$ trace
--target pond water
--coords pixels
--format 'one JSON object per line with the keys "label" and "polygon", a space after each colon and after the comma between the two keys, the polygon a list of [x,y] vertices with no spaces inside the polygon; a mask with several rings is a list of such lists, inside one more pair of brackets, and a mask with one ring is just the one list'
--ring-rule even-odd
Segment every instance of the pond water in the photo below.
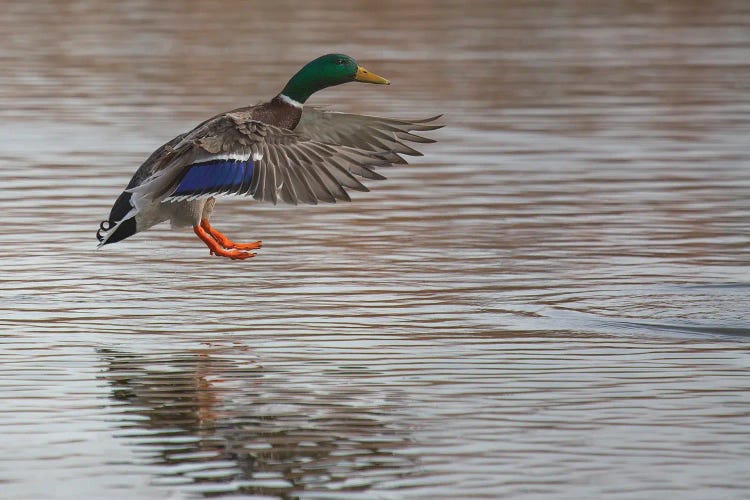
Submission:
{"label": "pond water", "polygon": [[[5,2],[0,20],[0,263],[0,495],[4,498],[186,498],[222,495],[248,498],[749,498],[750,485],[750,4],[743,1],[709,2],[388,1],[229,2],[87,2]],[[443,112],[446,126],[410,165],[393,169],[350,204],[309,207],[266,206],[242,199],[221,199],[211,221],[235,240],[264,240],[259,256],[244,262],[213,258],[190,230],[172,231],[165,225],[97,251],[95,230],[136,168],[156,147],[215,113],[272,97],[301,64],[331,50],[345,52],[394,83],[389,87],[352,84],[325,90],[309,102],[345,111],[415,119]]]}

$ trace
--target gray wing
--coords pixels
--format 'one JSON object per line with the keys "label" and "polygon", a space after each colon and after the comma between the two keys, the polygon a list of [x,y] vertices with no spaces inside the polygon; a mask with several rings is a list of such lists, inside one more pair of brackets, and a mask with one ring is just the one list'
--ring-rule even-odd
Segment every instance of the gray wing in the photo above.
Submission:
{"label": "gray wing", "polygon": [[[435,142],[412,134],[411,130],[431,130],[440,127],[423,122],[410,122],[335,113],[335,117],[326,116],[314,126],[319,138],[252,120],[250,113],[239,111],[223,114],[205,122],[170,145],[168,154],[154,165],[152,175],[131,191],[139,197],[150,195],[152,200],[167,201],[191,200],[220,195],[236,195],[251,196],[260,201],[315,204],[322,202],[350,201],[347,189],[369,191],[357,178],[384,179],[374,168],[405,162],[398,154],[420,154],[401,141]],[[344,120],[338,125],[328,124],[328,119],[339,119],[342,115]],[[341,137],[336,140],[334,128],[340,128]],[[357,129],[356,122],[365,124]],[[363,136],[373,134],[369,139]]]}
{"label": "gray wing", "polygon": [[376,152],[393,164],[403,164],[407,162],[399,155],[422,156],[420,152],[405,144],[406,142],[423,143],[432,143],[436,141],[411,133],[439,129],[442,125],[432,123],[443,115],[420,120],[401,120],[321,110],[313,107],[305,107],[300,122],[294,130],[301,135],[322,143],[347,146],[365,151]]}
{"label": "gray wing", "polygon": [[189,133],[184,133],[171,140],[154,151],[143,163],[134,174],[126,188],[130,189],[144,182],[162,168],[167,163],[164,161],[169,159],[175,150],[174,147]]}
{"label": "gray wing", "polygon": [[252,181],[247,191],[233,194],[247,194],[260,201],[315,204],[322,202],[334,203],[338,200],[350,201],[346,189],[364,191],[368,190],[355,176],[371,179],[383,179],[372,168],[387,165],[388,161],[373,153],[346,146],[325,144],[302,136],[296,132],[255,121],[244,121],[235,117],[223,132],[199,141],[201,147],[211,152],[221,151],[250,157],[254,164]]}
{"label": "gray wing", "polygon": [[357,177],[376,179],[384,178],[371,169],[390,163],[375,153],[345,146],[337,146],[317,142],[291,131],[249,119],[248,113],[230,113],[216,117],[187,134],[170,148],[169,157],[159,162],[152,175],[141,184],[131,190],[138,198],[149,196],[151,200],[166,201],[192,200],[220,195],[238,195],[251,196],[260,201],[312,204],[350,199],[345,189],[368,191]]}

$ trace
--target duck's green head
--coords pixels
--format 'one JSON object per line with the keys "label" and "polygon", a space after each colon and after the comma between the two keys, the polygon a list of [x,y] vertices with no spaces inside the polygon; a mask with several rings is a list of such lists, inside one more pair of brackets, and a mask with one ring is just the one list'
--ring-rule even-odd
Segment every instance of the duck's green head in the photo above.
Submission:
{"label": "duck's green head", "polygon": [[281,94],[302,104],[314,93],[327,87],[333,86],[354,81],[390,85],[389,81],[370,72],[357,64],[353,58],[342,54],[327,54],[316,59],[305,65],[299,72],[295,74],[282,91]]}

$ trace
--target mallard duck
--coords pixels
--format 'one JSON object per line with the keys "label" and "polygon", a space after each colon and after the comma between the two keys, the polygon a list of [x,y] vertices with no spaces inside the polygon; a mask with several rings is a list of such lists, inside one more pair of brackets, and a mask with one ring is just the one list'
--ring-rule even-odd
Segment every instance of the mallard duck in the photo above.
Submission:
{"label": "mallard duck", "polygon": [[101,223],[96,235],[100,246],[117,242],[167,220],[175,227],[192,226],[195,233],[209,248],[210,254],[235,259],[245,259],[256,255],[250,251],[261,248],[261,242],[236,243],[214,228],[209,221],[217,195],[250,196],[259,201],[315,204],[322,202],[351,201],[346,190],[369,191],[358,178],[378,180],[385,178],[373,168],[406,162],[401,155],[422,155],[404,142],[431,143],[436,141],[411,133],[441,128],[434,122],[439,116],[421,120],[401,120],[335,112],[303,106],[312,94],[325,88],[353,81],[389,85],[389,81],[363,68],[351,57],[341,54],[328,54],[311,61],[292,77],[281,92],[268,102],[223,113],[205,121],[192,130],[176,137],[153,152],[140,167],[115,202],[107,219]]}

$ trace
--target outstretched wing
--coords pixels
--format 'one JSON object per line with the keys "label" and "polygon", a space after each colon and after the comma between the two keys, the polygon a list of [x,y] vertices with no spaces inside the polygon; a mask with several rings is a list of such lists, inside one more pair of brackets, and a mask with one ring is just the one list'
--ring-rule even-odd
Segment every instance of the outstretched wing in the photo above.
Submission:
{"label": "outstretched wing", "polygon": [[358,178],[385,179],[373,168],[405,162],[398,154],[417,155],[421,154],[405,145],[402,141],[435,142],[410,133],[414,130],[432,130],[440,126],[425,124],[430,120],[409,122],[313,110],[312,115],[319,117],[292,131],[252,120],[250,114],[240,111],[220,115],[202,124],[173,145],[169,155],[145,182],[131,190],[136,196],[150,194],[152,200],[171,201],[191,200],[220,195],[234,195],[251,196],[260,201],[315,204],[322,202],[350,201],[346,189],[368,191]]}
{"label": "outstretched wing", "polygon": [[420,120],[400,120],[370,116],[327,111],[312,107],[305,107],[300,121],[294,131],[315,141],[327,144],[343,145],[365,151],[376,152],[393,164],[402,164],[407,162],[399,155],[422,156],[420,152],[405,144],[406,142],[423,143],[432,143],[436,141],[411,133],[439,129],[442,125],[432,123],[443,115]]}
{"label": "outstretched wing", "polygon": [[387,160],[374,153],[349,147],[324,144],[301,136],[295,132],[249,119],[249,115],[242,112],[231,112],[216,117],[184,136],[180,142],[173,145],[169,158],[164,160],[148,179],[130,190],[136,199],[149,195],[151,200],[168,201],[192,200],[217,195],[246,195],[261,201],[314,204],[350,199],[345,189],[368,190],[355,176],[374,179],[384,178],[371,169],[388,164]]}

